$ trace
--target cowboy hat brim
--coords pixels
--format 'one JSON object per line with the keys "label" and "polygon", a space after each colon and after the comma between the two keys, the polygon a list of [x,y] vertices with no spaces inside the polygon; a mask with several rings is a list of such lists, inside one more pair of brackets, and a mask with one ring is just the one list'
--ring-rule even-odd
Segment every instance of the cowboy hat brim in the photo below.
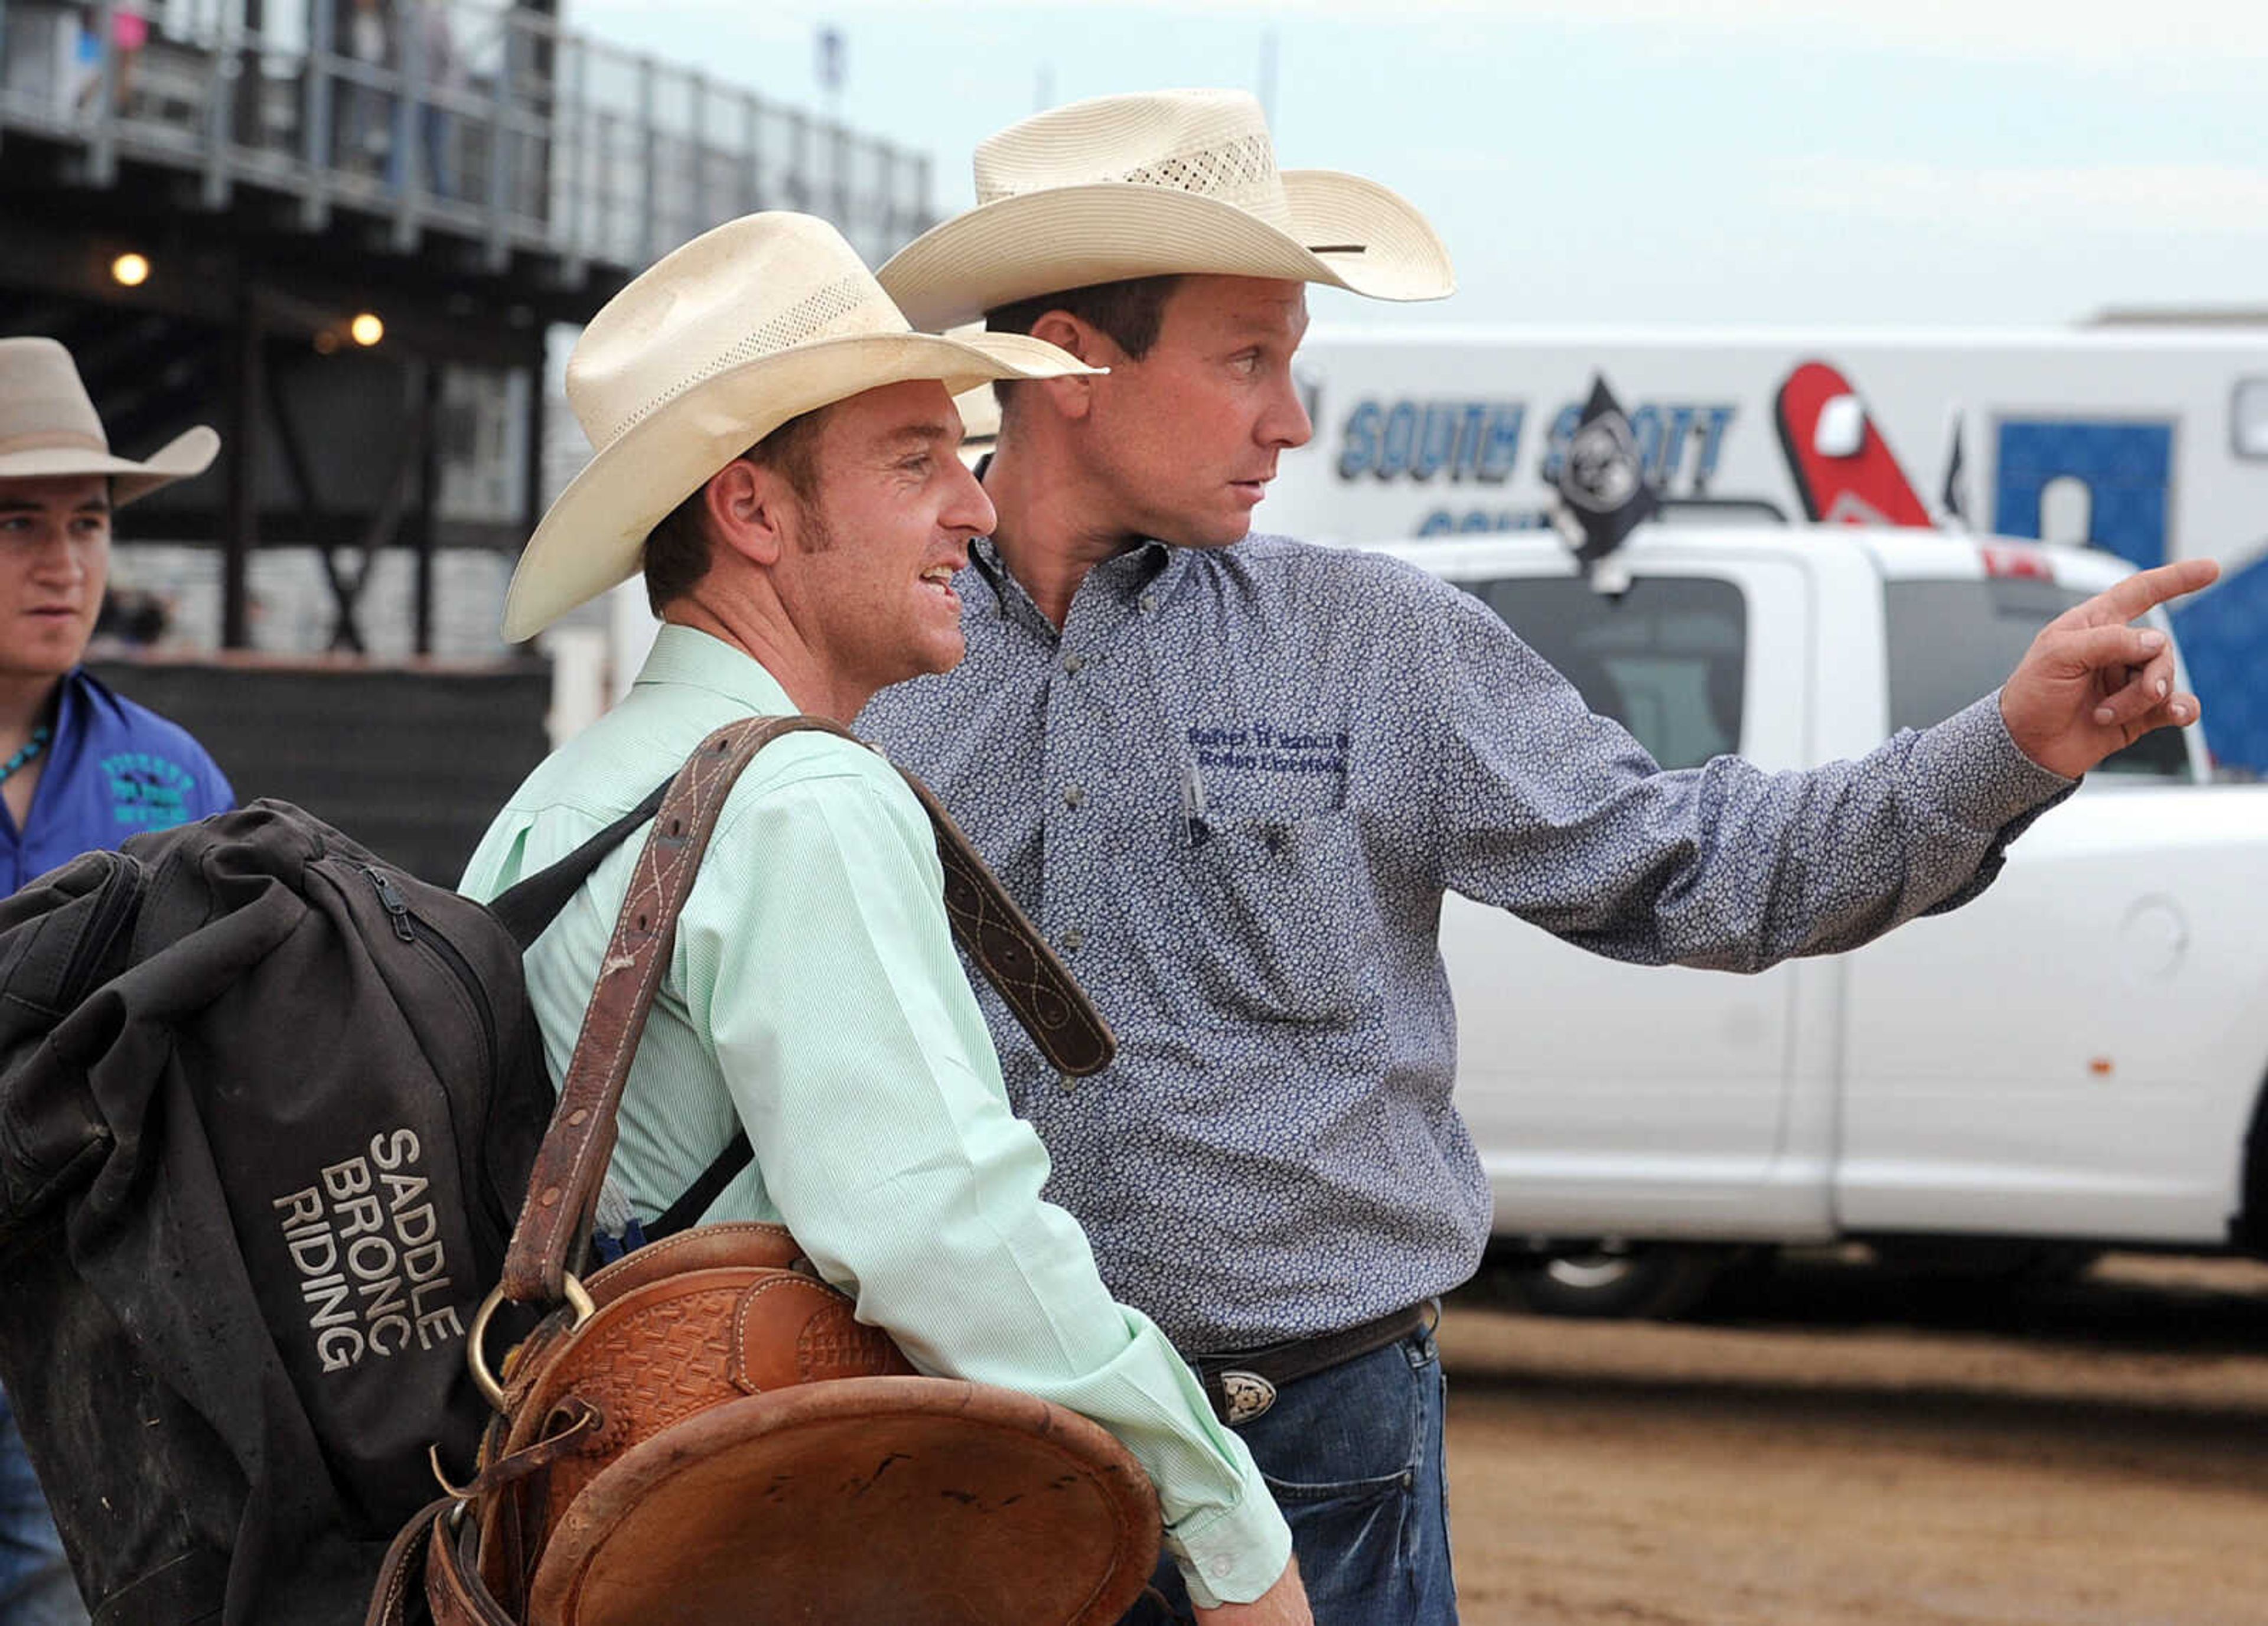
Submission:
{"label": "cowboy hat brim", "polygon": [[1421,213],[1391,189],[1359,176],[1332,171],[1297,170],[1280,173],[1292,230],[1288,233],[1244,209],[1209,195],[1144,183],[1111,181],[1039,189],[983,204],[932,229],[895,254],[876,275],[887,291],[917,328],[940,329],[971,321],[1005,304],[1097,283],[1157,275],[1213,274],[1318,283],[1376,298],[1403,301],[1439,298],[1454,291],[1454,276],[1447,251]]}
{"label": "cowboy hat brim", "polygon": [[146,459],[137,461],[85,447],[50,447],[0,452],[0,479],[26,479],[100,475],[110,478],[113,506],[122,506],[168,484],[202,474],[210,466],[221,445],[218,434],[210,427],[199,426],[188,430]]}
{"label": "cowboy hat brim", "polygon": [[601,448],[555,501],[527,544],[508,588],[502,625],[506,641],[522,642],[554,620],[637,573],[645,538],[659,521],[735,458],[788,420],[870,390],[898,383],[934,380],[955,394],[998,379],[1044,379],[1097,372],[1052,346],[1020,335],[983,335],[963,340],[906,333],[860,335],[801,344],[724,371],[678,395]]}

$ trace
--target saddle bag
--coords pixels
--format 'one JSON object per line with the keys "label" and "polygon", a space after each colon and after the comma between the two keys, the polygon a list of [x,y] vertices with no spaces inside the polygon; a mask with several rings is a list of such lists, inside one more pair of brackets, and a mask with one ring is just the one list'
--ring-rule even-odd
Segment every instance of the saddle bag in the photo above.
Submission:
{"label": "saddle bag", "polygon": [[[367,1626],[402,1626],[424,1608],[439,1626],[758,1626],[793,1621],[849,1626],[1110,1626],[1143,1592],[1158,1555],[1161,1523],[1152,1487],[1125,1449],[1096,1424],[1033,1395],[918,1374],[883,1332],[857,1321],[851,1299],[818,1278],[783,1227],[744,1223],[701,1226],[647,1245],[581,1278],[567,1262],[585,1256],[636,1041],[669,959],[677,916],[733,780],[766,743],[799,728],[843,732],[817,718],[755,719],[728,725],[705,739],[666,791],[635,871],[507,1251],[501,1282],[475,1318],[466,1350],[475,1382],[495,1407],[475,1479],[431,1504],[399,1535],[371,1602]],[[1093,1072],[1110,1058],[1108,1028],[927,791],[908,776],[935,824],[955,933],[1053,1062],[1071,1072]],[[517,1306],[549,1313],[491,1371],[490,1323]]]}
{"label": "saddle bag", "polygon": [[263,801],[80,857],[0,902],[0,1368],[95,1626],[345,1626],[359,1618],[388,1541],[431,1494],[431,1452],[468,1474],[491,1412],[466,1370],[464,1330],[495,1280],[554,1097],[521,977],[521,951],[634,820],[600,833],[583,850],[489,909],[402,872],[301,808]]}

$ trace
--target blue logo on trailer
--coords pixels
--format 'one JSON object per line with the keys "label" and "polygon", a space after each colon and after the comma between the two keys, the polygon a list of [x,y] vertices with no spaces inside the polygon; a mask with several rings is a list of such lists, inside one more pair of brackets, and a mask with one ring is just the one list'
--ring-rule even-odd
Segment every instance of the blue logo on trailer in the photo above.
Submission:
{"label": "blue logo on trailer", "polygon": [[[2174,426],[2167,421],[2007,419],[1999,425],[1993,529],[2005,535],[2039,536],[2043,494],[2058,480],[2075,480],[2086,488],[2090,501],[2087,541],[2146,570],[2167,558]],[[2263,557],[2199,597],[2173,608],[2172,618],[2193,686],[2205,703],[2208,735],[2219,761],[2268,774],[2268,681],[2264,681],[2260,651],[2268,643],[2268,557]]]}
{"label": "blue logo on trailer", "polygon": [[2193,600],[2175,606],[2171,617],[2193,688],[2204,703],[2206,735],[2219,761],[2268,776],[2268,673],[2264,673],[2261,651],[2268,646],[2268,556],[2263,556]]}
{"label": "blue logo on trailer", "polygon": [[1526,416],[1524,402],[1497,401],[1394,401],[1390,405],[1366,399],[1354,407],[1344,424],[1336,472],[1343,482],[1366,475],[1382,482],[1406,479],[1425,482],[1442,475],[1452,482],[1503,482],[1512,475]]}
{"label": "blue logo on trailer", "polygon": [[[1502,486],[1514,475],[1528,418],[1528,403],[1516,400],[1364,400],[1354,405],[1343,422],[1334,469],[1339,480]],[[1640,402],[1628,414],[1646,481],[1667,496],[1707,497],[1736,410],[1732,403]],[[1435,507],[1417,526],[1419,537],[1541,528],[1550,524],[1546,509],[1532,504],[1520,507]],[[1539,479],[1551,487],[1581,413],[1581,402],[1565,405],[1552,420],[1540,461]],[[1454,503],[1458,494],[1444,489],[1441,500]],[[1484,497],[1476,490],[1466,502]]]}
{"label": "blue logo on trailer", "polygon": [[2005,535],[2039,538],[2043,493],[2058,480],[2074,480],[2085,487],[2090,498],[2087,541],[2146,569],[2165,562],[2173,430],[2170,422],[2031,419],[2004,419],[1999,424],[1992,530]]}

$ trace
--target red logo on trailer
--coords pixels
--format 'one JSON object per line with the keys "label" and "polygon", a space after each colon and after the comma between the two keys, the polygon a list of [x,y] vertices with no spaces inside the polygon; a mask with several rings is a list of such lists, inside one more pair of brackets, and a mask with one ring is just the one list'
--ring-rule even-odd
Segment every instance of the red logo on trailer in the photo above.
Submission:
{"label": "red logo on trailer", "polygon": [[1851,385],[1834,366],[1813,360],[1799,365],[1781,386],[1776,402],[1776,423],[1792,477],[1809,519],[1829,523],[1887,525],[1929,528],[1933,524],[1888,444]]}

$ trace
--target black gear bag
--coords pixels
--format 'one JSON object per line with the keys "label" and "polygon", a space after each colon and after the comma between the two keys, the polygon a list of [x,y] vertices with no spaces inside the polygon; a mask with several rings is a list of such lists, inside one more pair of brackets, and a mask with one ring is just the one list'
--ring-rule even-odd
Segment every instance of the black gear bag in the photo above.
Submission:
{"label": "black gear bag", "polygon": [[394,869],[301,809],[273,800],[81,857],[0,904],[0,1371],[97,1626],[327,1626],[359,1621],[387,1541],[435,1492],[430,1443],[452,1477],[468,1477],[488,1408],[470,1382],[463,1343],[486,1288],[494,1283],[554,1098],[521,979],[520,954],[610,849],[651,817],[654,799],[487,909]]}

